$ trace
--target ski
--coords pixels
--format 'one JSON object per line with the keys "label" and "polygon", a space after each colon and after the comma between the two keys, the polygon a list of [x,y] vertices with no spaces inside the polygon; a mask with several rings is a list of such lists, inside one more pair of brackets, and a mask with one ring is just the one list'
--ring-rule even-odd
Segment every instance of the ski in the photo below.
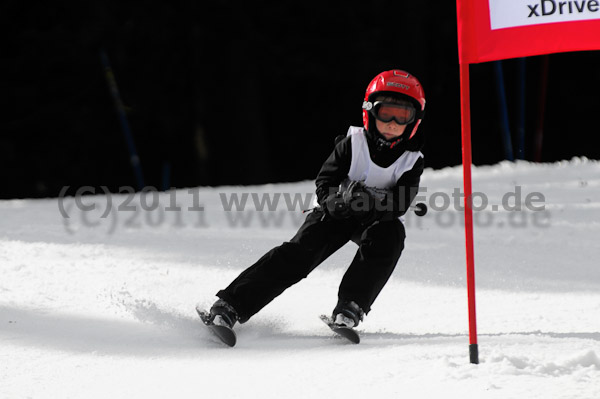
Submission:
{"label": "ski", "polygon": [[215,335],[227,346],[232,347],[236,345],[237,339],[235,331],[227,326],[217,325],[212,322],[212,318],[209,312],[196,308],[196,310],[202,321],[211,331]]}
{"label": "ski", "polygon": [[321,315],[320,318],[331,330],[355,344],[360,344],[360,337],[358,333],[352,328],[347,327],[343,327],[336,325],[330,317],[325,315]]}

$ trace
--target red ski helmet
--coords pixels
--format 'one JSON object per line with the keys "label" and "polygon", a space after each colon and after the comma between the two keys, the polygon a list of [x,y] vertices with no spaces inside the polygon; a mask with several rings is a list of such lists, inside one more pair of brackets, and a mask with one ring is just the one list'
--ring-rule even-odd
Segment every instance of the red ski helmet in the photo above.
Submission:
{"label": "red ski helmet", "polygon": [[396,93],[408,98],[415,105],[417,112],[415,120],[411,125],[414,125],[408,139],[412,138],[415,134],[420,123],[424,115],[425,103],[425,95],[422,87],[418,79],[407,72],[402,70],[385,71],[376,76],[369,84],[366,90],[363,106],[363,125],[368,131],[369,125],[369,112],[373,107],[373,100],[378,95],[392,94]]}

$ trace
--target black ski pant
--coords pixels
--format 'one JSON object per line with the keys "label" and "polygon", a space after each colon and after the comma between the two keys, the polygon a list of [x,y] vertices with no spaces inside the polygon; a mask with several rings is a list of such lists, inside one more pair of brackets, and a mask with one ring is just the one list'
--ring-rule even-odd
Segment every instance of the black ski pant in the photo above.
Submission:
{"label": "black ski pant", "polygon": [[336,220],[324,215],[323,211],[316,210],[307,216],[306,220],[292,239],[269,251],[254,264],[244,271],[225,289],[218,292],[217,296],[232,305],[238,313],[241,323],[245,322],[288,288],[307,276],[316,267],[350,240],[356,242],[359,247],[355,256],[344,276],[339,287],[338,299],[344,301],[354,301],[367,313],[371,310],[371,306],[391,275],[404,247],[405,231],[402,222],[397,219],[373,224],[365,227],[352,219]]}

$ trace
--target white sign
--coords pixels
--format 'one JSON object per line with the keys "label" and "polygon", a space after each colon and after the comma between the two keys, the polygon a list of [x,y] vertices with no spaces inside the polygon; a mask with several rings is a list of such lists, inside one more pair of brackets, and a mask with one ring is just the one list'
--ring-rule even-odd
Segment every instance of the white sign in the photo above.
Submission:
{"label": "white sign", "polygon": [[566,1],[550,0],[489,0],[491,26],[491,30],[550,23],[600,19],[600,0],[570,0]]}

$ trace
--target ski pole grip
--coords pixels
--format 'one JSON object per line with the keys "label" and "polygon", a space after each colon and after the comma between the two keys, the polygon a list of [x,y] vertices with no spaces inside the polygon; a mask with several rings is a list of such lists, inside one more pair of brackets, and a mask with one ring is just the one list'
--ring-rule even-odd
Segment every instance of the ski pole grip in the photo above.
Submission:
{"label": "ski pole grip", "polygon": [[425,203],[417,203],[413,208],[416,215],[419,216],[423,216],[427,213],[428,209]]}

